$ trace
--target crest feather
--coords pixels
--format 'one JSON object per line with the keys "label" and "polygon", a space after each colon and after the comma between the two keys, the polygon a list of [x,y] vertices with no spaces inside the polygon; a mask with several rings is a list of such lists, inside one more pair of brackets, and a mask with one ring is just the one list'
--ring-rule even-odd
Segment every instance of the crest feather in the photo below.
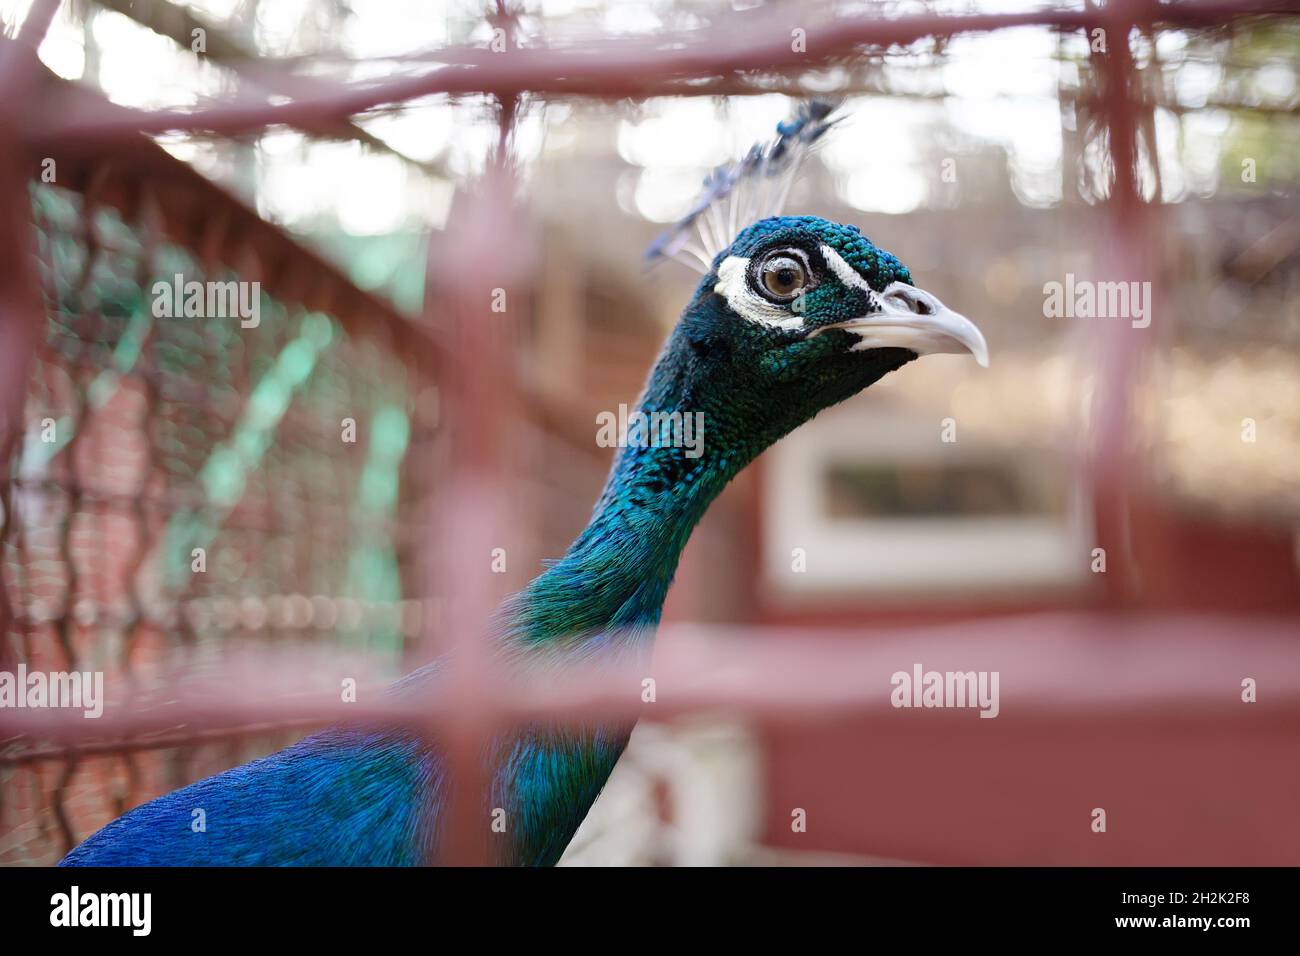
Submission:
{"label": "crest feather", "polygon": [[729,246],[740,230],[761,219],[780,214],[803,159],[815,144],[839,119],[831,117],[839,103],[824,99],[800,101],[791,118],[778,124],[776,138],[752,146],[742,159],[716,168],[706,177],[702,194],[689,213],[658,237],[646,252],[646,259],[672,258],[704,274],[708,273],[717,254]]}

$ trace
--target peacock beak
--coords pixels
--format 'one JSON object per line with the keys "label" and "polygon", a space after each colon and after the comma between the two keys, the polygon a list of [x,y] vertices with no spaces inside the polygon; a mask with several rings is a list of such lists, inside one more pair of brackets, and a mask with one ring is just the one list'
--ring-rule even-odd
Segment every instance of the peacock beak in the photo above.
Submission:
{"label": "peacock beak", "polygon": [[945,306],[937,297],[921,289],[896,281],[877,297],[879,310],[853,319],[818,328],[811,334],[816,334],[829,328],[839,328],[853,333],[861,340],[852,347],[854,351],[886,347],[906,348],[919,354],[953,353],[957,354],[970,353],[982,367],[988,367],[988,348],[982,333],[970,320]]}

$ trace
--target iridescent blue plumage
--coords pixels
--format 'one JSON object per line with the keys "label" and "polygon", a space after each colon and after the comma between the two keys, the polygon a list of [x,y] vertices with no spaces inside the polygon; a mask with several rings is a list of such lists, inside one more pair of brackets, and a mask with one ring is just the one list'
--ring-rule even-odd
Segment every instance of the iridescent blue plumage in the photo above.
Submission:
{"label": "iridescent blue plumage", "polygon": [[[570,660],[645,661],[683,548],[696,523],[727,482],[765,448],[816,414],[927,351],[945,328],[967,349],[984,348],[977,330],[917,289],[904,266],[853,228],[813,217],[767,218],[742,229],[715,257],[650,373],[639,407],[642,412],[699,416],[705,427],[699,447],[634,441],[621,449],[588,525],[563,556],[502,607],[492,637],[508,664],[553,669]],[[419,863],[430,848],[435,860],[444,839],[440,812],[446,801],[442,756],[408,734],[333,727],[280,752],[149,802],[108,825],[68,855],[65,864],[342,865]],[[629,739],[630,723],[564,729],[535,725],[501,735],[483,755],[492,783],[482,815],[482,840],[496,861],[544,866],[557,861],[597,796]],[[439,679],[444,665],[436,662],[401,682],[395,693]],[[505,832],[491,829],[492,808],[505,810]],[[205,830],[192,828],[196,810],[203,810]],[[906,346],[908,328],[917,331],[916,350]]]}

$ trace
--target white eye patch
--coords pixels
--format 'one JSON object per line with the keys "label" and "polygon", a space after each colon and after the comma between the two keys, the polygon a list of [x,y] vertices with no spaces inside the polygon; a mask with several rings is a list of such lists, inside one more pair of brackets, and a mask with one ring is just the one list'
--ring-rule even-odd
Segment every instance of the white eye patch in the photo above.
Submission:
{"label": "white eye patch", "polygon": [[767,300],[752,290],[747,279],[750,259],[729,255],[718,266],[718,279],[713,290],[725,299],[732,310],[746,320],[776,328],[787,330],[800,329],[803,325],[803,316],[792,315],[788,307],[783,307]]}
{"label": "white eye patch", "polygon": [[[747,320],[786,330],[800,329],[804,326],[803,316],[791,315],[789,309],[773,303],[752,290],[747,280],[750,259],[728,255],[718,267],[718,279],[713,291],[725,298],[732,310]],[[878,311],[880,307],[879,295],[866,281],[838,252],[828,245],[823,244],[818,249],[828,268],[846,288],[855,289],[865,292],[869,306],[868,311]]]}

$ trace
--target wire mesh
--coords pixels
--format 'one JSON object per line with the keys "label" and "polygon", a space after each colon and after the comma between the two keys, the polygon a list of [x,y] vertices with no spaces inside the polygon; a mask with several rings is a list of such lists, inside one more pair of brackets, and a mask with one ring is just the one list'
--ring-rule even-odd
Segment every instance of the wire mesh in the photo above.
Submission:
{"label": "wire mesh", "polygon": [[[399,486],[410,439],[411,376],[403,361],[369,343],[356,343],[330,315],[266,298],[257,335],[243,335],[239,317],[203,324],[154,317],[154,285],[182,275],[187,282],[230,281],[230,273],[214,274],[183,249],[165,241],[145,214],[132,223],[72,192],[36,185],[32,197],[47,314],[46,334],[34,362],[24,417],[31,424],[14,459],[6,500],[5,573],[22,659],[30,669],[103,671],[106,681],[130,686],[137,670],[196,665],[248,642],[330,642],[388,658],[396,671],[407,641],[419,636],[419,602],[406,600],[401,568],[412,541],[399,516]],[[139,801],[140,779],[180,781],[193,771],[193,749],[94,761],[55,760],[36,766],[22,744],[4,749],[18,806],[8,806],[6,859],[52,862],[92,822]],[[254,753],[264,742],[253,737],[225,754]],[[367,441],[342,441],[351,421]],[[113,800],[112,807],[93,807],[87,793]],[[27,789],[43,796],[24,801]]]}

